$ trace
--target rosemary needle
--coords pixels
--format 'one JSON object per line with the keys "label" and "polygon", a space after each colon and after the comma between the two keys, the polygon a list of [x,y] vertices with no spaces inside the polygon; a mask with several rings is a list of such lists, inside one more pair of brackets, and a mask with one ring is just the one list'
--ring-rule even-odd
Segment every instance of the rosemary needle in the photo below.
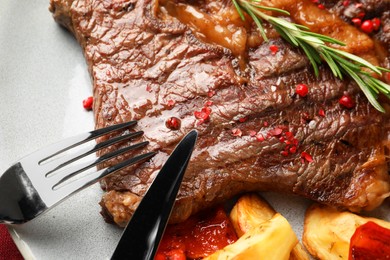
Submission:
{"label": "rosemary needle", "polygon": [[269,22],[281,36],[281,37],[294,46],[301,48],[308,58],[314,70],[315,75],[318,77],[319,73],[318,65],[324,61],[327,63],[335,77],[342,79],[345,74],[354,80],[366,96],[369,102],[379,111],[386,112],[377,100],[380,92],[390,99],[390,86],[384,82],[375,78],[362,68],[379,75],[382,75],[381,71],[385,71],[390,72],[390,70],[381,67],[375,66],[369,62],[357,56],[341,50],[325,45],[327,43],[345,46],[344,43],[333,38],[309,31],[308,27],[293,23],[281,18],[268,15],[263,11],[272,11],[287,15],[291,15],[287,11],[280,9],[260,5],[258,0],[232,0],[233,3],[240,17],[245,20],[244,12],[248,14],[254,21],[263,39],[268,41],[263,25],[264,21]]}

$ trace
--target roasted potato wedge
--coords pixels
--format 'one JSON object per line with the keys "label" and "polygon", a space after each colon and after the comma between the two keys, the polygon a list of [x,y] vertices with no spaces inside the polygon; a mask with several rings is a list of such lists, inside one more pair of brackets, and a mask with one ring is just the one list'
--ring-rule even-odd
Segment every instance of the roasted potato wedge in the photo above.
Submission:
{"label": "roasted potato wedge", "polygon": [[308,260],[310,259],[309,255],[300,243],[297,243],[297,244],[292,250],[290,254],[290,256],[289,260]]}
{"label": "roasted potato wedge", "polygon": [[[253,193],[241,196],[235,204],[233,208],[230,213],[230,218],[234,228],[238,236],[240,237],[254,228],[260,225],[264,222],[269,220],[277,213],[272,207],[269,203],[264,200],[258,195]],[[309,260],[309,255],[298,242],[291,252],[290,260]]]}
{"label": "roasted potato wedge", "polygon": [[270,220],[276,213],[276,212],[266,201],[262,199],[256,194],[251,193],[241,196],[235,204],[230,213],[230,218],[232,222],[234,228],[238,236],[240,237],[253,228],[257,226],[266,221]]}
{"label": "roasted potato wedge", "polygon": [[245,260],[250,259],[265,259],[270,260],[274,259],[276,260],[289,259],[291,250],[298,242],[298,240],[288,221],[277,212],[270,220],[261,223],[244,234],[234,243],[225,247],[225,248],[216,252],[205,259],[211,260],[228,259],[241,259]]}
{"label": "roasted potato wedge", "polygon": [[308,208],[305,216],[303,238],[303,243],[308,250],[315,258],[328,260],[337,259],[348,259],[350,240],[357,227],[369,221],[373,221],[377,224],[386,228],[390,228],[390,223],[386,221],[374,218],[363,217],[349,212],[341,212],[327,206],[315,204]]}

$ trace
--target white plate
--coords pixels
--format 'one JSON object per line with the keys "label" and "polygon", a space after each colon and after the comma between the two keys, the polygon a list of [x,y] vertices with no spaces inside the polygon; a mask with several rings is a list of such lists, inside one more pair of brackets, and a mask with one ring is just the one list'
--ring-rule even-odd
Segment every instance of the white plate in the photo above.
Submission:
{"label": "white plate", "polygon": [[[18,0],[1,0],[0,5],[0,167],[0,173],[4,172],[10,165],[25,155],[60,139],[93,129],[93,113],[83,110],[82,100],[91,94],[91,83],[80,47],[71,34],[56,24],[48,10],[49,0]],[[98,184],[78,194],[41,217],[27,224],[9,228],[25,259],[104,259],[110,256],[120,235],[120,230],[113,226],[105,224],[99,213],[100,189]]]}
{"label": "white plate", "polygon": [[[18,0],[2,0],[0,4],[0,167],[0,174],[22,156],[61,139],[93,128],[93,114],[84,110],[82,106],[82,100],[91,94],[91,83],[80,47],[72,36],[54,22],[48,9],[49,0]],[[105,223],[99,213],[100,209],[99,203],[101,191],[97,184],[78,194],[44,215],[24,225],[10,227],[11,234],[26,259],[109,259],[119,238],[121,230]],[[276,209],[286,216],[300,236],[305,208],[310,202],[292,196],[285,197],[267,192],[266,197]],[[390,210],[387,202],[387,208],[379,210],[378,215],[383,218]]]}

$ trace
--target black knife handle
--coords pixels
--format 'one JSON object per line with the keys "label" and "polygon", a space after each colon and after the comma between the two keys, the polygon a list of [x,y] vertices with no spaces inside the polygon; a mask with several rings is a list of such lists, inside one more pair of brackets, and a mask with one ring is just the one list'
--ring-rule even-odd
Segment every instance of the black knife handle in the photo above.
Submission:
{"label": "black knife handle", "polygon": [[155,255],[169,218],[181,183],[195,144],[197,137],[197,132],[193,130],[185,136],[172,153],[158,174],[134,213],[130,221],[126,227],[111,259],[114,260],[120,260],[125,259],[134,260],[153,259]]}

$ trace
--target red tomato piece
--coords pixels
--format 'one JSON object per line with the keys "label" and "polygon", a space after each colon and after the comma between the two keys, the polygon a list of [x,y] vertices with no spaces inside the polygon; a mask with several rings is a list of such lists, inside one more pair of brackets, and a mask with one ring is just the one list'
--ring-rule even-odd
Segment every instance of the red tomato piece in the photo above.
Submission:
{"label": "red tomato piece", "polygon": [[238,239],[233,227],[226,213],[221,206],[220,207],[212,211],[203,212],[192,217],[182,223],[168,226],[161,242],[155,258],[157,260],[175,260],[203,258],[228,245],[235,242]]}
{"label": "red tomato piece", "polygon": [[370,221],[365,224],[357,228],[355,232],[351,238],[350,243],[349,260],[365,260],[386,259],[390,259],[390,229],[385,228],[373,222]]}

